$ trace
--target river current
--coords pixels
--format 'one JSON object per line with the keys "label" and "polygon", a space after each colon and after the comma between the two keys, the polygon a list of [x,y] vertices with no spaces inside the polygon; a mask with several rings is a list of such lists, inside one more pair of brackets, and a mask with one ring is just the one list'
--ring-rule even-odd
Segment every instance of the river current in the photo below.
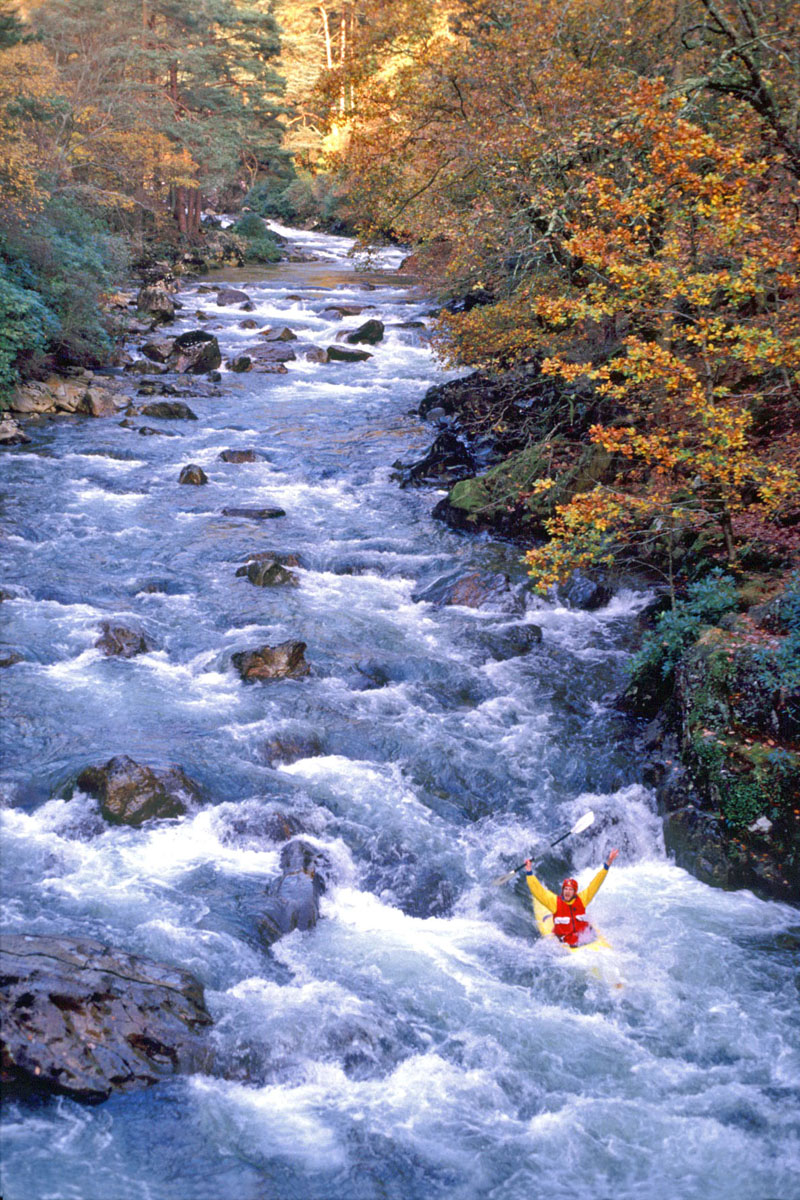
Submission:
{"label": "river current", "polygon": [[[525,1196],[628,1200],[789,1200],[800,1195],[800,1036],[795,909],[703,886],[666,858],[655,806],[612,700],[621,687],[644,592],[624,592],[592,614],[531,597],[514,547],[449,531],[429,515],[441,493],[399,489],[391,464],[420,457],[433,437],[412,413],[429,386],[443,378],[426,338],[429,303],[399,274],[393,251],[359,265],[344,239],[295,233],[319,260],[228,273],[214,280],[247,289],[259,324],[284,325],[321,346],[375,314],[387,333],[365,364],[289,362],[287,375],[226,374],[218,396],[189,397],[198,421],[146,421],[169,436],[142,436],[113,419],[59,418],[32,427],[30,444],[3,452],[4,641],[24,659],[3,672],[4,767],[2,929],[88,937],[190,970],[202,981],[213,1024],[214,1073],[181,1078],[90,1108],[65,1099],[3,1107],[2,1194],[6,1200],[496,1200]],[[533,851],[551,887],[568,871],[586,884],[611,845],[622,851],[591,911],[614,946],[612,976],[537,938],[525,890],[491,880]],[[79,770],[121,753],[154,767],[179,762],[212,799],[187,817],[133,828],[106,826],[93,799],[62,791]],[[267,814],[290,810],[333,864],[318,926],[263,947],[256,927],[265,887],[278,878],[280,846],[264,835]],[[230,664],[232,652],[291,639],[306,641],[310,678],[245,686]],[[239,312],[187,282],[178,330],[196,327],[195,309],[210,311],[225,357],[252,341]],[[437,583],[478,572],[508,574],[514,600],[478,609],[436,603]],[[298,588],[258,588],[235,573],[250,553],[266,549],[299,555]],[[95,645],[101,620],[139,625],[155,648],[131,660],[104,658]],[[286,517],[261,523],[222,515],[223,507],[283,507]],[[548,843],[590,808],[595,824],[548,856]],[[190,461],[205,467],[208,486],[179,486],[179,470]],[[224,463],[220,451],[253,448],[264,456],[256,463]],[[276,739],[307,748],[292,763],[275,762]],[[519,654],[527,624],[541,627],[542,642]],[[365,306],[362,315],[326,315],[332,304]]]}

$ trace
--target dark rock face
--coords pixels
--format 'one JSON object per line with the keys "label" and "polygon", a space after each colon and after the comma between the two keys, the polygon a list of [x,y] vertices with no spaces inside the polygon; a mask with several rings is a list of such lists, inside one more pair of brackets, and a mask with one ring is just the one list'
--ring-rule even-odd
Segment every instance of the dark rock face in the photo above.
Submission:
{"label": "dark rock face", "polygon": [[186,813],[190,805],[202,803],[204,796],[199,786],[185,775],[180,767],[174,766],[167,769],[153,769],[139,764],[124,754],[111,759],[103,766],[90,767],[81,772],[76,781],[78,787],[89,795],[99,797],[102,814],[110,822],[138,827],[146,820],[178,817]]}
{"label": "dark rock face", "polygon": [[105,620],[101,625],[101,637],[94,643],[95,647],[101,649],[107,657],[113,656],[127,658],[131,658],[139,654],[149,652],[152,647],[143,633],[139,630],[135,630]]}
{"label": "dark rock face", "polygon": [[0,668],[7,668],[15,665],[23,660],[23,656],[17,652],[13,651],[0,651]]}
{"label": "dark rock face", "polygon": [[226,361],[226,367],[234,373],[245,373],[251,370],[253,366],[253,360],[247,355],[239,355],[232,359]]}
{"label": "dark rock face", "polygon": [[236,653],[231,657],[234,665],[244,681],[291,679],[301,678],[310,674],[310,668],[304,657],[306,643],[299,641],[287,641],[274,647],[266,646],[250,651]]}
{"label": "dark rock face", "polygon": [[604,606],[611,600],[613,593],[611,588],[607,584],[593,579],[576,570],[566,584],[559,588],[559,598],[570,608],[591,611]]}
{"label": "dark rock face", "polygon": [[339,346],[333,345],[327,347],[327,356],[329,361],[333,361],[348,362],[352,363],[365,361],[371,358],[371,354],[365,351],[349,350]]}
{"label": "dark rock face", "polygon": [[197,420],[196,414],[184,403],[177,401],[160,401],[143,406],[141,410],[142,415],[154,418],[167,419],[180,419]]}
{"label": "dark rock face", "polygon": [[319,898],[325,889],[325,882],[320,870],[326,866],[325,860],[318,850],[300,839],[289,841],[282,849],[281,858],[282,877],[273,893],[267,897],[259,927],[262,936],[270,944],[283,935],[296,929],[307,930],[315,927],[319,914]]}
{"label": "dark rock face", "polygon": [[204,374],[215,370],[221,365],[222,359],[220,348],[215,336],[201,330],[192,330],[180,335],[175,339],[173,356],[170,361],[172,368],[178,372],[190,374]]}
{"label": "dark rock face", "polygon": [[249,297],[247,293],[238,289],[230,288],[223,288],[218,291],[216,299],[217,306],[226,306],[236,304],[249,302]]}
{"label": "dark rock face", "polygon": [[183,484],[202,485],[208,483],[208,477],[202,468],[197,464],[189,464],[180,470],[179,483]]}
{"label": "dark rock face", "polygon": [[201,1033],[211,1022],[200,983],[186,971],[115,951],[94,940],[24,935],[0,937],[0,1013],[2,1017],[2,1081],[9,1094],[32,1092],[63,1094],[84,1102],[99,1103],[115,1092],[128,1092],[157,1083],[165,1077],[201,1069],[209,1055]]}
{"label": "dark rock face", "polygon": [[446,431],[437,437],[425,456],[415,464],[401,471],[401,487],[430,485],[433,486],[450,485],[475,473],[476,465],[475,460],[461,440],[453,433]]}
{"label": "dark rock face", "polygon": [[258,508],[247,508],[230,507],[222,509],[222,515],[230,517],[239,517],[258,521],[263,520],[274,519],[286,516],[286,511],[278,507]]}
{"label": "dark rock face", "polygon": [[327,317],[337,317],[341,318],[359,315],[364,311],[364,306],[356,305],[328,305],[322,311],[320,315]]}
{"label": "dark rock face", "polygon": [[370,319],[357,328],[356,330],[346,334],[344,340],[350,345],[363,344],[375,345],[383,339],[385,328],[384,323],[377,319]]}
{"label": "dark rock face", "polygon": [[241,464],[242,463],[252,463],[264,460],[264,456],[256,451],[251,449],[239,450],[228,449],[221,452],[219,456],[220,460],[229,463]]}

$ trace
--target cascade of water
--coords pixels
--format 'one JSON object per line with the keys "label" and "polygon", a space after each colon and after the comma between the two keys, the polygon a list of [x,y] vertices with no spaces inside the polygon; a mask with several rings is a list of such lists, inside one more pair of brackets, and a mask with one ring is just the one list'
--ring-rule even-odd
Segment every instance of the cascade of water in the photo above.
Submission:
{"label": "cascade of water", "polygon": [[[632,618],[646,598],[629,592],[594,614],[525,599],[515,548],[453,534],[430,519],[435,494],[398,489],[389,464],[415,458],[432,437],[410,413],[438,374],[424,335],[426,301],[395,274],[396,256],[358,272],[344,240],[307,233],[304,246],[324,260],[228,273],[224,281],[247,290],[258,325],[289,326],[303,343],[334,344],[336,333],[379,314],[387,334],[365,363],[288,362],[286,374],[226,374],[219,394],[191,397],[197,422],[147,419],[166,436],[143,437],[113,420],[62,419],[42,425],[3,461],[6,515],[5,638],[24,658],[4,673],[5,736],[2,922],[4,931],[83,935],[191,970],[203,982],[214,1021],[215,1070],[85,1109],[70,1101],[5,1105],[2,1195],[88,1200],[296,1197],[499,1199],[529,1193],[691,1200],[721,1187],[731,1200],[764,1200],[797,1192],[800,1058],[790,908],[705,888],[665,860],[657,816],[609,702],[621,685]],[[495,875],[591,809],[596,824],[544,867],[555,876],[568,866],[586,882],[612,843],[623,851],[593,907],[612,943],[626,987],[615,990],[535,936],[526,894],[490,888]],[[176,761],[206,788],[212,802],[182,818],[131,828],[106,825],[94,800],[58,791],[79,769],[121,753],[158,767]],[[280,846],[264,834],[267,814],[290,809],[332,863],[321,923],[264,949],[256,925],[265,884],[278,876]],[[276,684],[244,685],[230,664],[234,651],[301,638],[312,674]],[[476,610],[416,599],[445,574],[508,573],[509,601]],[[254,342],[240,312],[189,284],[178,332],[207,312],[227,360]],[[298,587],[260,589],[235,572],[250,554],[269,550],[298,556]],[[95,644],[102,619],[138,623],[153,648],[129,660],[105,658]],[[279,506],[287,516],[260,524],[222,511]],[[180,486],[179,470],[192,461],[208,473],[205,487]],[[518,654],[520,630],[539,624],[543,642]],[[223,462],[224,449],[258,451],[253,462]]]}

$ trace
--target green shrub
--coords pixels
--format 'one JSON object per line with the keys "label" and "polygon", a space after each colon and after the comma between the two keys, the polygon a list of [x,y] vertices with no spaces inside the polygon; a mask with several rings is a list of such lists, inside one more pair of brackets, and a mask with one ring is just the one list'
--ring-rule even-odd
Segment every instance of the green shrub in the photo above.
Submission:
{"label": "green shrub", "polygon": [[243,239],[245,244],[245,257],[247,261],[253,261],[269,263],[279,261],[281,257],[281,252],[279,246],[266,227],[262,218],[254,212],[244,214],[232,227],[232,232]]}
{"label": "green shrub", "polygon": [[644,636],[641,647],[631,662],[630,668],[633,675],[649,674],[656,670],[665,681],[671,678],[684,651],[697,640],[702,630],[717,623],[725,614],[735,610],[737,606],[736,584],[733,578],[717,569],[688,587],[686,598],[677,602],[675,608],[660,614],[656,620],[655,628]]}
{"label": "green shrub", "polygon": [[45,353],[49,342],[58,330],[58,320],[36,291],[19,286],[10,278],[7,264],[0,259],[0,409],[6,408],[11,391],[20,378],[21,372],[25,365]]}

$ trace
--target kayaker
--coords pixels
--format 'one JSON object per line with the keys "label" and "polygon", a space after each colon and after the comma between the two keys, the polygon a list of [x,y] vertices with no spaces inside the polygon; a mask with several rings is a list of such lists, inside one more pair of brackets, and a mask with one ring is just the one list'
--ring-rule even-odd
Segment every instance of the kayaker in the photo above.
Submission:
{"label": "kayaker", "polygon": [[595,933],[586,915],[586,908],[604,881],[610,867],[618,855],[618,848],[610,849],[602,868],[585,889],[578,891],[577,881],[573,878],[564,879],[560,894],[556,894],[547,889],[533,873],[530,858],[524,864],[527,884],[532,894],[553,916],[553,931],[559,940],[570,946],[577,946],[594,940]]}

